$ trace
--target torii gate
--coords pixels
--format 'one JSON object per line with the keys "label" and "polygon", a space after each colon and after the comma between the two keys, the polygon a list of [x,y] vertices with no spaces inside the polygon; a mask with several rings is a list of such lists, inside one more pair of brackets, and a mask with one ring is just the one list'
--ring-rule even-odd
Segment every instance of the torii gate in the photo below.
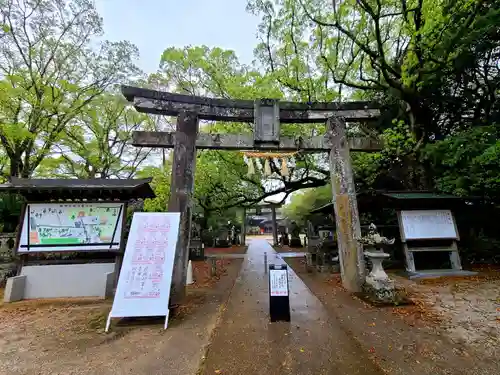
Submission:
{"label": "torii gate", "polygon": [[[139,112],[177,117],[176,132],[161,132],[137,131],[133,133],[133,145],[139,147],[174,148],[170,197],[168,211],[181,213],[180,233],[176,249],[174,269],[172,279],[171,304],[178,304],[184,296],[191,223],[191,206],[194,183],[196,149],[248,150],[252,149],[288,151],[329,152],[332,189],[337,231],[342,281],[345,288],[353,292],[361,291],[365,270],[362,248],[355,239],[360,236],[360,225],[349,150],[371,152],[381,150],[380,141],[366,138],[346,138],[346,121],[365,122],[380,116],[379,106],[370,102],[324,103],[305,103],[281,102],[272,99],[250,100],[232,100],[183,95],[126,86],[122,86],[122,93],[135,107]],[[254,134],[211,134],[198,132],[200,119],[236,122],[254,122]],[[280,137],[280,123],[319,123],[327,121],[327,131],[324,136],[302,137]]]}

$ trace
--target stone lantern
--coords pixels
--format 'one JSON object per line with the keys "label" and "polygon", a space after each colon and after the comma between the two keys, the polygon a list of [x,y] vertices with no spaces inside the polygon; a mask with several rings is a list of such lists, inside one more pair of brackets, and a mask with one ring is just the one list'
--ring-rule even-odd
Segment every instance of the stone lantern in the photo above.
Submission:
{"label": "stone lantern", "polygon": [[387,303],[393,303],[395,300],[395,288],[394,281],[390,279],[383,268],[382,262],[391,256],[382,250],[382,245],[393,245],[396,239],[389,239],[380,235],[377,230],[376,226],[372,223],[369,227],[369,230],[367,235],[356,240],[364,246],[364,255],[371,261],[372,267],[370,272],[366,277],[363,290],[378,302]]}

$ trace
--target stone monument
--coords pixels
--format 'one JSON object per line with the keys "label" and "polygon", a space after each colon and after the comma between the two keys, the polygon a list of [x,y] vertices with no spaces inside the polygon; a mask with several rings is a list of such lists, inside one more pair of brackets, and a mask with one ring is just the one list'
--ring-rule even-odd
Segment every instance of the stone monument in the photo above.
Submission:
{"label": "stone monument", "polygon": [[372,299],[376,302],[392,304],[396,299],[396,291],[394,281],[390,279],[384,270],[382,264],[383,260],[388,259],[390,255],[384,252],[382,248],[385,245],[393,245],[396,239],[389,239],[380,235],[377,230],[377,229],[374,223],[370,224],[368,234],[356,240],[364,246],[364,254],[370,261],[372,265],[370,273],[366,276],[365,283],[363,286],[363,291]]}

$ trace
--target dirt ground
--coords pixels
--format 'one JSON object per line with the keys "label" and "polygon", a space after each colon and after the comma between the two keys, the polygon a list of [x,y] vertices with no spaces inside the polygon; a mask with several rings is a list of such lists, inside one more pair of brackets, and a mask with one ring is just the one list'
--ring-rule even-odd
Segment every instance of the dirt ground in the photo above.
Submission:
{"label": "dirt ground", "polygon": [[306,252],[308,248],[304,247],[298,248],[293,248],[289,246],[273,246],[274,250],[278,253],[289,253],[302,252]]}
{"label": "dirt ground", "polygon": [[[498,322],[499,283],[494,273],[487,276],[462,281],[454,280],[428,281],[418,284],[405,279],[402,284],[398,278],[398,283],[403,285],[414,304],[406,306],[381,308],[374,307],[353,296],[342,288],[340,275],[307,273],[302,259],[292,258],[285,260],[332,314],[336,316],[343,322],[346,332],[354,336],[365,350],[371,354],[371,359],[375,362],[388,374],[414,375],[433,374],[500,374]],[[481,343],[483,337],[488,339]]]}
{"label": "dirt ground", "polygon": [[112,304],[112,300],[78,299],[68,299],[25,301],[8,304],[0,304],[0,374],[102,374],[164,374],[195,375],[202,360],[211,335],[221,314],[243,261],[239,259],[217,260],[217,277],[209,278],[209,267],[203,262],[193,262],[195,284],[188,287],[186,300],[171,316],[167,331],[162,330],[162,321],[149,321],[145,324],[131,324],[114,323],[110,334],[103,333],[106,318]]}
{"label": "dirt ground", "polygon": [[489,357],[498,358],[500,354],[499,344],[500,340],[500,268],[494,269],[484,269],[478,269],[480,275],[463,278],[452,278],[421,280],[417,284],[406,279],[394,277],[398,283],[405,286],[412,293],[412,298],[434,311],[442,317],[441,327],[445,330],[453,342],[471,347]]}

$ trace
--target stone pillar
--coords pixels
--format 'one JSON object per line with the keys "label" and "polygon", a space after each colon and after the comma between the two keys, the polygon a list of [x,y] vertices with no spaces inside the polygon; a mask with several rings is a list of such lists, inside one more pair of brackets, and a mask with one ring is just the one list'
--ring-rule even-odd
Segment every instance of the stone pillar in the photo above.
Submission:
{"label": "stone pillar", "polygon": [[330,168],[332,191],[339,251],[339,259],[343,284],[346,289],[352,292],[360,292],[364,283],[365,271],[365,265],[362,246],[356,239],[361,237],[361,233],[354,180],[350,157],[349,148],[346,136],[346,125],[344,119],[333,117],[327,121],[327,133],[326,138],[329,140],[331,148],[330,155]]}
{"label": "stone pillar", "polygon": [[244,247],[246,244],[246,229],[247,231],[246,222],[246,208],[243,208],[242,216],[242,220],[241,239],[241,243]]}
{"label": "stone pillar", "polygon": [[196,114],[187,112],[181,112],[177,119],[173,157],[171,187],[168,208],[168,212],[180,212],[180,225],[178,241],[176,247],[171,289],[170,301],[170,305],[179,304],[184,297],[189,254],[189,244],[191,232],[191,226],[192,198],[194,187],[194,181],[196,157],[196,141],[198,130],[198,118]]}
{"label": "stone pillar", "polygon": [[273,242],[274,246],[278,245],[278,238],[277,227],[276,212],[276,208],[274,205],[271,207],[272,213],[272,226]]}

